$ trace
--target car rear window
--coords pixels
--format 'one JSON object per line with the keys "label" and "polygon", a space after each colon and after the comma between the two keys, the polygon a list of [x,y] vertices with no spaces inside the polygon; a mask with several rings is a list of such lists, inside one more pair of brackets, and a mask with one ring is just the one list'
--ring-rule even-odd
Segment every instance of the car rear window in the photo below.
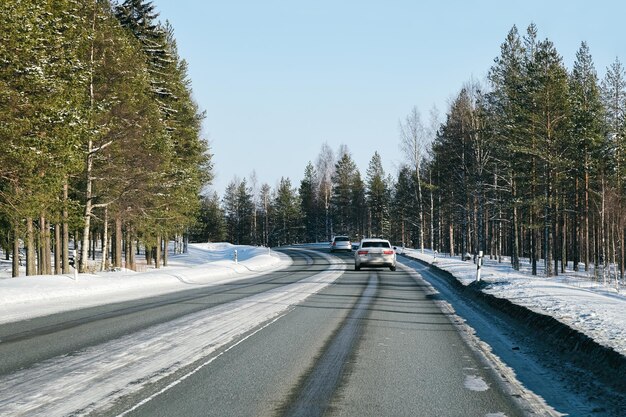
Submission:
{"label": "car rear window", "polygon": [[336,236],[335,241],[349,241],[349,238],[345,237],[337,237]]}
{"label": "car rear window", "polygon": [[379,241],[375,241],[371,242],[363,242],[362,247],[366,248],[369,247],[389,248],[390,246],[391,245],[387,242],[382,241],[378,242]]}

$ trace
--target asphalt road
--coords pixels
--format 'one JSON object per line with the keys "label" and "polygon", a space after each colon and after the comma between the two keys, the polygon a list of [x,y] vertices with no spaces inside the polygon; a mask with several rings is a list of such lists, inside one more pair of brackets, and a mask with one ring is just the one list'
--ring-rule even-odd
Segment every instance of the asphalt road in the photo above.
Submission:
{"label": "asphalt road", "polygon": [[328,268],[328,262],[321,258],[314,260],[306,252],[289,252],[295,261],[289,269],[214,287],[197,287],[187,290],[143,299],[105,305],[0,325],[0,376],[4,375],[56,356],[68,354],[165,322],[190,314],[298,281]]}
{"label": "asphalt road", "polygon": [[[134,416],[468,416],[511,416],[523,415],[480,356],[467,345],[449,318],[428,295],[423,282],[402,270],[374,269],[352,270],[352,255],[336,253],[349,267],[334,283],[272,320],[242,335],[231,343],[187,366],[116,401],[113,407],[104,410],[95,406],[89,415]],[[46,317],[0,327],[0,387],[4,376],[61,355],[69,355],[146,328],[254,295],[282,288],[336,266],[319,254],[295,250],[286,252],[294,258],[294,264],[285,270],[227,285],[200,288],[145,300],[116,304]]]}
{"label": "asphalt road", "polygon": [[[522,415],[514,403],[500,388],[499,383],[472,350],[466,345],[449,319],[426,294],[422,285],[405,272],[366,268],[358,272],[349,269],[332,285],[312,296],[275,322],[236,346],[184,380],[127,414],[131,416],[373,416],[510,416]],[[146,395],[138,395],[115,410],[111,416],[141,400]],[[352,255],[338,254],[348,265],[352,266]]]}

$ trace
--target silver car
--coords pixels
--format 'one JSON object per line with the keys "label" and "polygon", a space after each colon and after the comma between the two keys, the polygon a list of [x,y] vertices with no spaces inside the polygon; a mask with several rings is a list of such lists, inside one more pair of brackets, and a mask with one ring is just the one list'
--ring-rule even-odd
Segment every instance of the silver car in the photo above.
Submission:
{"label": "silver car", "polygon": [[374,238],[362,239],[360,245],[355,254],[355,270],[359,271],[362,266],[383,267],[389,267],[391,271],[396,271],[396,254],[389,241],[384,239]]}
{"label": "silver car", "polygon": [[352,244],[350,238],[347,236],[335,236],[332,241],[331,244],[330,251],[332,252],[341,250],[352,251]]}

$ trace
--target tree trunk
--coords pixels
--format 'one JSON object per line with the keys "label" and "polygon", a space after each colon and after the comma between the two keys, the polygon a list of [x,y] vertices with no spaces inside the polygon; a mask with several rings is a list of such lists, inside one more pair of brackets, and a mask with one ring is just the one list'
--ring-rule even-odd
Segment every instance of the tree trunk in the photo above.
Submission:
{"label": "tree trunk", "polygon": [[168,250],[169,238],[167,234],[164,236],[163,243],[163,266],[166,267],[168,266]]}
{"label": "tree trunk", "polygon": [[430,196],[430,248],[431,250],[435,250],[434,238],[434,197],[433,193],[432,174],[432,170],[429,170],[429,174]]}
{"label": "tree trunk", "polygon": [[128,224],[126,229],[125,246],[125,261],[126,265],[125,265],[127,269],[136,270],[135,259],[135,250],[134,246],[135,240],[132,231],[132,229]]}
{"label": "tree trunk", "polygon": [[419,233],[419,247],[421,252],[424,253],[424,216],[423,209],[424,211],[423,203],[423,199],[421,183],[420,164],[419,166],[419,162],[416,167],[416,176],[418,204],[418,211]]}
{"label": "tree trunk", "polygon": [[12,267],[12,277],[19,277],[20,271],[20,266],[21,262],[20,260],[19,243],[20,243],[17,223],[13,228],[13,232],[12,247],[13,254]]}
{"label": "tree trunk", "polygon": [[588,157],[586,154],[585,171],[585,191],[584,214],[584,225],[585,229],[584,233],[585,235],[583,244],[584,256],[585,267],[585,271],[589,271],[590,256],[590,240],[589,231],[590,227],[589,222],[589,178],[588,161]]}
{"label": "tree trunk", "polygon": [[[537,245],[537,239],[538,241],[536,226],[531,231],[530,239],[531,261],[531,271],[532,275],[537,275],[537,254],[538,250]],[[531,219],[530,224],[534,226],[534,217],[531,212]]]}
{"label": "tree trunk", "polygon": [[599,249],[600,263],[603,268],[607,261],[608,253],[605,249],[606,241],[606,217],[605,213],[606,207],[606,186],[604,178],[602,178],[601,209],[600,224],[599,235],[600,233],[599,245]]}
{"label": "tree trunk", "polygon": [[622,223],[622,216],[620,216],[618,221],[619,239],[619,275],[622,280],[624,279],[624,243],[624,226]]}
{"label": "tree trunk", "polygon": [[70,273],[69,256],[69,231],[68,218],[69,216],[67,207],[68,201],[68,184],[67,178],[63,186],[63,206],[62,215],[63,219],[62,228],[62,272],[66,274]]}
{"label": "tree trunk", "polygon": [[545,169],[545,174],[548,182],[545,187],[545,191],[544,220],[544,249],[543,247],[545,273],[547,277],[551,277],[553,275],[552,264],[552,238],[553,234],[551,199],[551,174],[549,169]]}
{"label": "tree trunk", "polygon": [[614,276],[617,281],[618,277],[617,275],[616,260],[616,240],[615,225],[615,221],[614,216],[611,216],[611,223],[610,232],[611,236],[610,240],[611,258],[611,263],[609,263],[613,266]]}
{"label": "tree trunk", "polygon": [[122,268],[122,250],[123,232],[122,227],[123,225],[121,215],[117,214],[115,218],[115,252],[114,267],[118,268]]}
{"label": "tree trunk", "polygon": [[[92,189],[93,185],[93,180],[92,176],[95,150],[94,151],[93,137],[91,133],[88,133],[88,139],[86,152],[85,189],[85,205],[83,218],[84,222],[79,267],[79,272],[85,272],[88,260],[89,237],[91,216],[92,216],[93,205],[92,201],[93,197],[93,193]],[[95,104],[94,86],[95,46],[92,36],[90,55],[90,79],[89,88],[90,110],[93,111]],[[92,24],[92,35],[95,35],[96,15],[96,10],[94,9]],[[88,122],[93,128],[93,119]]]}
{"label": "tree trunk", "polygon": [[55,236],[54,255],[54,271],[55,275],[61,274],[61,254],[62,250],[61,231],[61,225],[57,223],[54,227]]}
{"label": "tree trunk", "polygon": [[52,244],[51,225],[49,220],[45,220],[45,231],[44,235],[45,241],[44,239],[45,258],[44,256],[45,262],[45,273],[48,275],[52,275]]}
{"label": "tree trunk", "polygon": [[27,235],[26,240],[26,275],[31,276],[36,274],[36,266],[35,261],[36,255],[34,237],[33,220],[31,217],[27,217],[26,220]]}
{"label": "tree trunk", "polygon": [[101,271],[105,271],[109,269],[109,258],[108,247],[109,243],[108,226],[109,221],[108,216],[108,206],[105,206],[104,211],[103,231],[102,238],[102,254]]}
{"label": "tree trunk", "polygon": [[[561,215],[562,219],[562,225],[561,240],[562,238],[561,247],[561,273],[565,274],[569,259],[568,258],[568,242],[567,235],[568,229],[567,227],[568,225],[566,212],[562,211]],[[565,209],[565,201],[563,201],[564,207],[563,205],[563,210]]]}
{"label": "tree trunk", "polygon": [[520,263],[519,259],[520,253],[520,248],[519,223],[517,203],[516,200],[517,196],[516,183],[513,176],[513,172],[512,170],[510,175],[511,179],[511,183],[513,202],[513,211],[512,238],[513,238],[511,260],[513,269],[518,270],[520,269]]}
{"label": "tree trunk", "polygon": [[146,263],[148,266],[152,264],[152,248],[146,242],[145,247],[145,253]]}
{"label": "tree trunk", "polygon": [[475,249],[475,253],[482,251],[487,252],[486,240],[485,215],[484,195],[483,193],[484,185],[481,180],[478,185],[477,199],[476,204],[477,204],[476,213],[476,239],[477,245]]}
{"label": "tree trunk", "polygon": [[575,187],[574,191],[575,199],[574,218],[572,222],[572,238],[573,240],[571,245],[573,251],[572,255],[573,265],[573,270],[578,271],[579,269],[578,264],[580,259],[579,250],[579,245],[580,245],[578,221],[580,214],[579,189],[579,181],[578,176],[575,181]]}
{"label": "tree trunk", "polygon": [[[437,246],[440,251],[443,247],[443,222],[442,197],[442,193],[438,191],[438,208],[439,206],[438,213],[438,239]],[[438,175],[438,181],[439,179],[439,173]]]}
{"label": "tree trunk", "polygon": [[130,268],[133,270],[137,270],[136,261],[136,253],[137,253],[134,246],[136,246],[136,240],[131,228],[128,235],[129,259]]}
{"label": "tree trunk", "polygon": [[454,232],[453,225],[452,221],[450,221],[449,226],[449,245],[450,245],[449,249],[450,255],[451,257],[455,256],[454,241]]}
{"label": "tree trunk", "polygon": [[38,248],[37,275],[45,275],[45,264],[46,266],[45,257],[45,218],[42,212],[40,215],[39,222],[38,244]]}
{"label": "tree trunk", "polygon": [[156,244],[154,249],[155,251],[154,255],[155,263],[155,268],[159,269],[161,266],[161,260],[162,250],[161,252],[162,238],[160,234],[157,237]]}
{"label": "tree trunk", "polygon": [[130,262],[130,266],[133,271],[137,271],[137,262],[135,257],[137,253],[137,252],[133,246],[133,245],[137,246],[137,242],[134,237],[135,236],[130,235],[131,237],[128,241],[128,259]]}

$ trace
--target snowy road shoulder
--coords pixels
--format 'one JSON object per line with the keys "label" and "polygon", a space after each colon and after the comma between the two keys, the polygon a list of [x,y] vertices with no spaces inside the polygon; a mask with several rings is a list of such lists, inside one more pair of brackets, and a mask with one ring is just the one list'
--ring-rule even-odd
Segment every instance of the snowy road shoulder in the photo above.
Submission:
{"label": "snowy road shoulder", "polygon": [[[494,263],[494,265],[487,264],[482,267],[481,280],[485,283],[482,291],[493,296],[504,299],[538,313],[550,316],[595,340],[598,344],[611,348],[626,357],[626,296],[608,288],[600,287],[567,275],[549,278],[531,275],[516,271],[505,264]],[[439,257],[435,258],[431,252],[420,253],[420,251],[407,249],[405,255],[436,266],[441,269],[448,272],[464,285],[468,285],[476,280],[476,266],[471,261],[464,262],[457,258]]]}
{"label": "snowy road shoulder", "polygon": [[[0,279],[0,324],[72,310],[160,295],[167,293],[189,289],[195,286],[210,286],[261,275],[287,267],[292,263],[288,256],[265,248],[221,243],[212,244],[191,244],[187,254],[171,256],[168,267],[141,273],[137,273],[131,270],[93,274],[79,274],[77,281],[72,274],[52,276],[35,276]],[[234,261],[234,250],[237,250],[238,262]]]}

